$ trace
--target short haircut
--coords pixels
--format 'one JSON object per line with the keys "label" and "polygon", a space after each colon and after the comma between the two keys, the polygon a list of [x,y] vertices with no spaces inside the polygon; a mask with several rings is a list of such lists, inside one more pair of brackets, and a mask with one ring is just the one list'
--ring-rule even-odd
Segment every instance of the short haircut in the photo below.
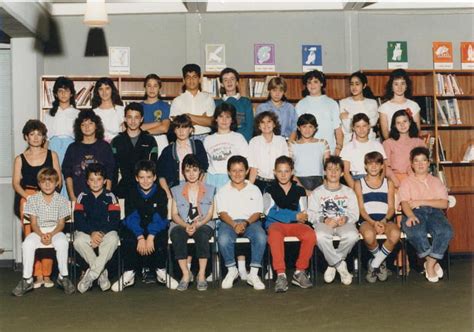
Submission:
{"label": "short haircut", "polygon": [[352,126],[354,126],[357,122],[362,121],[363,121],[370,125],[370,120],[368,116],[364,113],[358,113],[354,115],[352,121]]}
{"label": "short haircut", "polygon": [[47,133],[47,129],[46,125],[39,120],[28,120],[25,124],[22,130],[22,135],[23,133],[24,138],[34,131],[38,131],[40,133],[46,138]]}
{"label": "short haircut", "polygon": [[287,164],[291,169],[292,171],[294,168],[294,163],[293,159],[287,156],[281,155],[283,156],[278,157],[275,161],[275,169],[276,169],[278,165],[283,164]]}
{"label": "short haircut", "polygon": [[383,165],[384,164],[384,160],[383,155],[379,152],[377,151],[373,151],[366,154],[365,153],[364,160],[364,164],[366,165],[373,162]]}
{"label": "short haircut", "polygon": [[246,158],[240,155],[235,155],[231,157],[230,157],[227,162],[227,170],[230,171],[232,165],[240,163],[242,163],[247,171],[249,168],[248,162]]}
{"label": "short haircut", "polygon": [[254,120],[254,132],[256,136],[262,134],[261,129],[260,131],[259,125],[263,120],[266,117],[270,118],[270,120],[274,123],[274,127],[273,131],[274,135],[280,135],[281,133],[281,126],[278,119],[277,115],[273,112],[267,111],[265,111],[258,114],[257,115]]}
{"label": "short haircut", "polygon": [[172,122],[171,121],[170,130],[173,132],[175,129],[180,128],[194,128],[192,122],[191,118],[187,115],[186,114],[182,114],[182,115],[175,116]]}
{"label": "short haircut", "polygon": [[232,131],[236,131],[238,127],[236,112],[235,108],[232,104],[224,102],[220,104],[215,108],[215,109],[212,122],[212,126],[215,132],[216,131],[218,130],[217,125],[217,119],[221,114],[225,113],[229,113],[232,119],[230,129]]}
{"label": "short haircut", "polygon": [[341,157],[339,156],[332,155],[324,161],[324,170],[326,171],[329,164],[337,165],[340,167],[341,171],[344,171],[344,163]]}
{"label": "short haircut", "polygon": [[326,81],[324,73],[318,70],[314,70],[308,72],[304,74],[303,79],[302,79],[304,87],[303,94],[304,98],[310,94],[306,86],[308,82],[314,78],[320,81],[322,85],[321,90],[321,94],[325,94]]}
{"label": "short haircut", "polygon": [[406,116],[410,122],[408,134],[410,138],[414,138],[418,137],[419,133],[418,127],[417,126],[413,118],[407,111],[407,110],[402,109],[397,111],[393,114],[390,129],[389,137],[397,141],[400,137],[400,133],[396,127],[396,121],[398,117],[402,116]]}
{"label": "short haircut", "polygon": [[[236,79],[236,82],[239,82],[240,78],[240,76],[238,72],[234,68],[226,67],[228,68],[224,68],[220,73],[219,78],[219,82],[222,84],[223,82],[223,76],[229,73],[235,74],[234,75]],[[225,95],[226,93],[225,87],[222,85],[221,87],[219,91],[221,95]],[[236,88],[236,92],[239,92],[239,86],[237,83]]]}
{"label": "short haircut", "polygon": [[430,153],[427,147],[414,147],[410,152],[410,161],[413,162],[414,158],[420,155],[424,155],[429,160]]}
{"label": "short haircut", "polygon": [[87,120],[94,122],[96,126],[95,136],[97,140],[102,140],[104,137],[104,128],[103,123],[101,119],[93,110],[89,109],[90,110],[84,110],[80,112],[74,123],[73,130],[74,128],[75,141],[80,143],[83,139],[83,134],[81,128],[82,123]]}
{"label": "short haircut", "polygon": [[70,92],[70,98],[69,102],[74,109],[76,106],[76,98],[75,100],[76,93],[75,89],[74,84],[69,78],[63,76],[59,76],[56,80],[53,87],[53,92],[54,100],[52,104],[52,108],[50,109],[49,114],[54,117],[56,114],[59,107],[59,100],[57,96],[59,89],[63,89],[71,91]]}
{"label": "short haircut", "polygon": [[44,167],[39,171],[37,175],[37,179],[38,183],[49,180],[56,183],[59,181],[59,175],[57,171],[54,168],[50,167]]}
{"label": "short haircut", "polygon": [[276,88],[281,88],[283,92],[286,92],[287,90],[287,84],[283,77],[274,77],[269,81],[267,90],[269,91]]}
{"label": "short haircut", "polygon": [[87,181],[92,173],[96,175],[101,176],[105,179],[107,179],[106,169],[104,165],[101,163],[90,163],[86,168],[85,172],[86,178]]}
{"label": "short haircut", "polygon": [[202,174],[204,171],[200,162],[196,155],[192,154],[187,154],[183,159],[182,163],[181,168],[182,173],[184,174],[186,168],[189,167],[195,167],[199,169]]}
{"label": "short haircut", "polygon": [[124,116],[128,115],[127,114],[127,111],[131,110],[132,111],[136,111],[140,113],[141,117],[145,116],[144,115],[143,105],[140,103],[134,102],[130,102],[125,108],[124,112]]}
{"label": "short haircut", "polygon": [[297,138],[300,139],[301,137],[301,133],[298,127],[308,124],[314,125],[316,132],[318,128],[318,124],[316,118],[313,114],[307,113],[305,113],[300,116],[299,117],[297,121],[297,131],[296,129]]}
{"label": "short haircut", "polygon": [[136,163],[134,172],[137,177],[140,171],[150,172],[155,176],[157,172],[156,171],[156,165],[154,161],[148,160],[141,160]]}
{"label": "short haircut", "polygon": [[199,65],[195,64],[186,64],[186,65],[182,67],[182,74],[183,78],[185,77],[187,73],[195,72],[198,76],[201,76],[201,69]]}

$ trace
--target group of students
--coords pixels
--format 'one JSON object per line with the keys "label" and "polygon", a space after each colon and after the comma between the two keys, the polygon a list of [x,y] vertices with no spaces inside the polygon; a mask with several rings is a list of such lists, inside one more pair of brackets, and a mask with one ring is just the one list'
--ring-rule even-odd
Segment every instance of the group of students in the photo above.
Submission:
{"label": "group of students", "polygon": [[[272,265],[277,274],[275,292],[284,292],[288,289],[284,249],[284,236],[295,236],[302,242],[291,283],[303,288],[311,287],[312,283],[306,271],[316,242],[328,264],[323,278],[327,283],[333,282],[337,271],[343,284],[348,285],[353,281],[345,260],[361,234],[372,256],[368,264],[366,281],[386,280],[388,275],[385,259],[399,241],[401,228],[419,256],[425,260],[425,275],[429,282],[437,282],[444,274],[437,261],[442,258],[452,236],[452,229],[441,210],[448,206],[447,191],[443,184],[429,173],[429,152],[419,137],[419,106],[411,100],[411,82],[405,70],[393,70],[387,83],[386,102],[378,108],[363,73],[357,72],[349,77],[351,95],[338,103],[325,95],[326,78],[322,72],[316,70],[303,74],[304,98],[294,107],[285,100],[286,82],[280,76],[270,80],[268,101],[258,106],[254,115],[251,100],[238,94],[239,73],[231,68],[224,69],[220,76],[223,98],[215,101],[200,89],[201,70],[197,64],[183,66],[183,92],[170,105],[159,99],[160,78],[152,73],[144,81],[144,101],[123,106],[117,89],[110,78],[100,78],[93,89],[92,110],[78,111],[75,107],[74,83],[66,77],[58,77],[53,88],[54,103],[43,122],[29,119],[22,131],[29,148],[15,159],[13,185],[19,199],[19,215],[24,222],[23,277],[12,293],[18,296],[40,286],[51,287],[52,260],[48,253],[35,254],[37,247],[52,245],[56,251],[59,272],[57,283],[69,294],[75,290],[67,272],[67,240],[62,231],[69,212],[69,200],[74,202],[74,247],[88,266],[76,288],[84,294],[96,281],[102,290],[119,291],[134,284],[136,274],[143,269],[170,288],[184,291],[195,280],[197,290],[207,290],[207,263],[210,256],[209,240],[217,234],[218,248],[228,272],[222,282],[222,289],[229,289],[239,277],[258,290],[266,288],[258,274],[268,242],[272,255]],[[168,238],[183,276],[178,283],[165,271]],[[108,267],[120,240],[125,273],[109,279]],[[241,235],[250,239],[250,273],[244,255],[235,256],[235,239]],[[195,241],[195,255],[198,261],[198,272],[195,277],[191,270],[192,257],[186,242],[192,237]],[[121,221],[118,197],[125,199],[125,218]],[[376,234],[387,234],[387,240],[379,247]],[[403,217],[395,219],[395,212],[401,203]],[[341,237],[336,249],[333,244],[333,235]],[[212,219],[215,209],[219,220]],[[432,235],[432,244],[426,237]]]}

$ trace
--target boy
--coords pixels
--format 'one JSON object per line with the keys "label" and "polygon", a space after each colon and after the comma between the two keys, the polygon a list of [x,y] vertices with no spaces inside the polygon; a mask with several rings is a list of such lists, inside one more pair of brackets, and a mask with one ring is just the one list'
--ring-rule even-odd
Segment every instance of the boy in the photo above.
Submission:
{"label": "boy", "polygon": [[[392,252],[400,238],[400,228],[393,222],[394,212],[394,201],[395,191],[393,183],[388,179],[383,176],[384,164],[384,158],[382,154],[376,151],[366,153],[364,159],[365,169],[367,173],[365,177],[355,181],[354,189],[358,200],[358,204],[362,221],[360,225],[359,230],[369,251],[374,257],[369,261],[366,279],[369,283],[374,283],[378,279],[384,282],[388,276],[388,272],[385,261],[386,257]],[[387,238],[380,248],[377,242],[376,234],[386,234]]]}
{"label": "boy", "polygon": [[[318,240],[317,244],[324,256],[329,266],[324,274],[324,279],[326,283],[334,282],[336,271],[340,274],[341,282],[345,285],[350,285],[352,282],[352,275],[348,272],[345,260],[348,254],[359,239],[359,234],[356,227],[356,222],[359,218],[359,212],[356,196],[352,189],[340,183],[340,179],[343,174],[344,166],[342,159],[337,156],[331,156],[324,162],[325,178],[325,183],[314,190],[309,198],[308,211],[309,219],[314,225]],[[341,239],[337,249],[333,247],[333,235],[338,235]]]}
{"label": "boy", "polygon": [[126,130],[120,133],[112,140],[111,145],[115,160],[116,165],[115,180],[118,179],[119,170],[121,177],[120,182],[116,185],[113,191],[118,197],[124,198],[127,192],[135,187],[134,166],[140,160],[151,160],[156,162],[158,157],[158,150],[156,140],[147,131],[142,131],[140,127],[143,122],[143,106],[137,102],[132,102],[125,107],[125,118]]}
{"label": "boy", "polygon": [[213,98],[208,94],[200,91],[201,73],[201,68],[196,64],[186,64],[182,69],[184,86],[182,94],[174,99],[171,105],[170,116],[174,117],[182,114],[186,114],[190,117],[195,128],[194,137],[196,139],[202,140],[210,133],[212,124],[212,117],[214,113],[215,105]]}
{"label": "boy", "polygon": [[[425,276],[429,282],[436,283],[443,277],[443,270],[437,261],[443,258],[444,254],[453,235],[452,227],[446,218],[442,210],[448,208],[448,194],[446,188],[440,180],[429,173],[429,149],[422,147],[416,147],[410,153],[411,166],[413,170],[414,174],[410,174],[406,179],[402,181],[399,191],[400,199],[404,216],[401,224],[403,232],[405,232],[408,240],[414,247],[417,253],[418,257],[426,259],[425,265]],[[432,237],[432,245],[428,240],[427,236],[428,232]]]}
{"label": "boy", "polygon": [[264,195],[264,202],[269,202],[269,206],[265,208],[267,217],[265,224],[268,234],[268,242],[271,250],[273,261],[273,267],[277,273],[277,278],[275,286],[275,292],[286,292],[288,288],[288,283],[285,271],[284,237],[289,236],[295,236],[300,240],[301,244],[298,258],[296,262],[296,270],[293,275],[291,283],[302,288],[308,288],[312,287],[312,283],[305,272],[309,265],[309,261],[313,254],[313,250],[316,243],[316,238],[314,230],[306,223],[308,219],[308,215],[300,206],[300,201],[306,198],[306,193],[304,189],[292,181],[294,167],[294,163],[292,159],[286,156],[282,156],[276,159],[274,174],[277,182],[273,183]]}
{"label": "boy", "polygon": [[156,185],[156,166],[153,161],[140,160],[135,167],[135,177],[138,184],[128,194],[125,201],[125,212],[126,216],[123,222],[123,237],[124,273],[112,287],[112,291],[117,292],[126,287],[133,285],[135,281],[135,272],[140,271],[144,268],[148,268],[152,271],[156,271],[156,280],[172,289],[176,289],[178,285],[177,281],[170,277],[166,272],[167,247],[169,222],[167,218],[167,197],[163,189]]}
{"label": "boy", "polygon": [[[93,163],[86,168],[86,176],[88,189],[79,195],[74,210],[74,216],[76,230],[74,242],[74,248],[87,263],[89,267],[77,285],[79,292],[84,293],[91,288],[94,281],[98,278],[98,283],[102,291],[106,291],[111,287],[106,266],[107,262],[113,257],[119,243],[118,230],[120,218],[120,208],[119,203],[114,194],[105,189],[106,173],[105,167],[101,164]],[[94,252],[98,248],[98,255]]]}
{"label": "boy", "polygon": [[22,296],[27,292],[33,290],[33,267],[36,249],[41,247],[41,245],[53,245],[57,257],[59,273],[57,281],[58,286],[63,287],[65,294],[71,294],[75,291],[75,287],[68,277],[68,242],[63,230],[66,217],[70,216],[69,202],[62,196],[55,191],[59,181],[59,174],[55,169],[47,167],[40,170],[37,176],[38,185],[41,191],[29,197],[24,208],[24,214],[30,217],[32,232],[25,239],[22,246],[23,256],[23,278],[18,284],[12,292],[14,296]]}
{"label": "boy", "polygon": [[247,283],[255,288],[255,290],[264,290],[265,286],[260,279],[258,275],[258,269],[261,268],[262,259],[264,254],[267,238],[260,221],[260,217],[263,211],[263,202],[262,195],[257,187],[246,180],[249,170],[248,161],[242,156],[236,155],[229,158],[227,165],[228,174],[231,180],[218,191],[216,197],[217,210],[220,220],[218,241],[219,249],[221,253],[228,271],[222,283],[222,289],[229,289],[233,287],[233,283],[239,274],[235,260],[235,239],[240,236],[246,237],[250,240],[251,248],[251,255],[250,272],[247,278]]}

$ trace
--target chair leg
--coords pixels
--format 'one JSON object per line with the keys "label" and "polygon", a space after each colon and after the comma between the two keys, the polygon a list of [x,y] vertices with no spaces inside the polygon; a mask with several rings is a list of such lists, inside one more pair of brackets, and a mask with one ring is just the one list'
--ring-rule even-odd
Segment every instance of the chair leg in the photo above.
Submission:
{"label": "chair leg", "polygon": [[317,245],[315,245],[313,254],[314,260],[314,284],[317,285],[318,275],[318,249]]}
{"label": "chair leg", "polygon": [[170,288],[171,290],[171,279],[173,272],[173,265],[171,251],[171,247],[168,243],[168,258],[166,266],[167,267],[166,284],[169,290]]}
{"label": "chair leg", "polygon": [[407,250],[406,239],[402,239],[401,241],[402,245],[402,283],[403,285],[406,281],[407,268],[406,264],[407,256]]}
{"label": "chair leg", "polygon": [[313,254],[310,260],[310,274],[311,282],[314,287],[315,283],[315,262],[315,250],[313,247]]}
{"label": "chair leg", "polygon": [[446,252],[447,266],[446,270],[447,272],[447,280],[451,279],[450,278],[450,274],[451,258],[450,256],[449,245]]}
{"label": "chair leg", "polygon": [[272,272],[273,272],[272,270],[273,268],[271,264],[271,259],[272,259],[271,255],[271,251],[270,246],[267,246],[267,266],[269,267],[268,271],[268,275],[267,286],[269,290],[271,286],[271,284],[272,278],[269,277],[273,275]]}
{"label": "chair leg", "polygon": [[359,240],[357,246],[357,260],[355,265],[354,263],[354,268],[356,269],[358,277],[358,283],[361,284],[362,276],[362,270],[361,251],[361,240]]}

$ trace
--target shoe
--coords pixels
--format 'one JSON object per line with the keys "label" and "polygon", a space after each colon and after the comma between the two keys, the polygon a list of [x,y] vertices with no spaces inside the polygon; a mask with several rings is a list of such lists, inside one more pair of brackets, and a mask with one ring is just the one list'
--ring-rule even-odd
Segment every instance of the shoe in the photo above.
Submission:
{"label": "shoe", "polygon": [[98,283],[102,291],[106,291],[110,289],[111,285],[111,284],[108,278],[108,273],[107,269],[104,269],[101,274],[100,274],[98,279]]}
{"label": "shoe", "polygon": [[224,289],[229,289],[233,287],[233,284],[234,282],[237,278],[239,274],[238,275],[238,270],[235,268],[230,268],[222,282],[221,288]]}
{"label": "shoe", "polygon": [[50,288],[54,287],[54,283],[51,279],[47,278],[49,279],[44,279],[44,283],[43,283],[45,288]]}
{"label": "shoe", "polygon": [[44,285],[44,281],[42,280],[38,280],[33,283],[33,288],[36,289],[40,288]]}
{"label": "shoe", "polygon": [[294,273],[292,279],[292,284],[300,287],[304,289],[310,288],[314,286],[313,285],[307,273],[302,271],[303,272]]}
{"label": "shoe", "polygon": [[439,263],[436,263],[434,267],[434,269],[439,279],[442,279],[444,276],[444,272],[442,268]]}
{"label": "shoe", "polygon": [[388,278],[388,270],[386,264],[385,260],[384,263],[383,261],[377,270],[376,273],[377,278],[382,282],[387,280]]}
{"label": "shoe", "polygon": [[77,290],[81,293],[84,293],[92,287],[93,282],[95,279],[91,277],[90,273],[90,269],[88,269],[85,273],[82,278],[79,282],[77,286]]}
{"label": "shoe", "polygon": [[207,282],[213,282],[214,280],[213,276],[211,273],[206,279]]}
{"label": "shoe", "polygon": [[339,274],[341,279],[341,283],[345,285],[350,285],[352,282],[352,278],[353,278],[352,274],[350,274],[347,268],[346,262],[344,261],[342,261],[337,267],[336,269]]}
{"label": "shoe", "polygon": [[324,273],[324,281],[327,283],[331,283],[334,281],[336,273],[336,268],[332,267],[333,266],[328,266],[328,267]]}
{"label": "shoe", "polygon": [[176,288],[177,291],[183,291],[187,290],[189,285],[189,281],[181,280]]}
{"label": "shoe", "polygon": [[377,269],[374,269],[371,264],[372,260],[373,259],[369,260],[367,273],[365,279],[370,283],[375,283],[377,280]]}
{"label": "shoe", "polygon": [[248,278],[248,272],[246,271],[240,271],[239,269],[239,278],[244,281],[246,281]]}
{"label": "shoe", "polygon": [[111,287],[112,292],[117,292],[121,291],[125,288],[134,285],[135,279],[135,272],[132,270],[128,271],[125,271],[119,279],[119,280],[114,283]]}
{"label": "shoe", "polygon": [[[169,289],[176,290],[178,286],[178,282],[167,273],[165,269],[157,269],[156,272],[156,280],[160,283],[165,284]],[[191,278],[190,281],[191,283]]]}
{"label": "shoe", "polygon": [[285,275],[278,275],[276,280],[275,287],[275,292],[278,293],[282,293],[287,291],[288,289],[288,283],[287,279]]}
{"label": "shoe", "polygon": [[267,280],[272,280],[273,278],[273,271],[270,265],[268,265],[267,272],[265,274],[264,279]]}
{"label": "shoe", "polygon": [[265,287],[264,283],[260,280],[259,276],[255,274],[249,274],[246,281],[248,285],[254,286],[252,287],[256,290],[264,290],[265,288]]}
{"label": "shoe", "polygon": [[12,293],[13,295],[18,296],[22,296],[33,289],[34,287],[32,279],[29,283],[26,279],[22,279],[13,290]]}
{"label": "shoe", "polygon": [[208,284],[206,280],[202,281],[197,281],[197,290],[200,291],[206,291],[208,287]]}
{"label": "shoe", "polygon": [[[437,275],[433,277],[429,277],[426,268],[426,262],[424,262],[424,272],[426,279],[430,282],[435,283],[437,282],[443,277],[444,273],[441,267],[438,263],[435,264],[434,269],[436,274]],[[441,274],[441,278],[440,276]]]}
{"label": "shoe", "polygon": [[148,284],[156,283],[157,280],[153,272],[148,268],[143,268],[142,271],[142,282]]}
{"label": "shoe", "polygon": [[64,290],[65,294],[69,295],[74,293],[75,291],[75,287],[71,280],[66,276],[61,278],[59,276],[56,281],[58,286]]}

